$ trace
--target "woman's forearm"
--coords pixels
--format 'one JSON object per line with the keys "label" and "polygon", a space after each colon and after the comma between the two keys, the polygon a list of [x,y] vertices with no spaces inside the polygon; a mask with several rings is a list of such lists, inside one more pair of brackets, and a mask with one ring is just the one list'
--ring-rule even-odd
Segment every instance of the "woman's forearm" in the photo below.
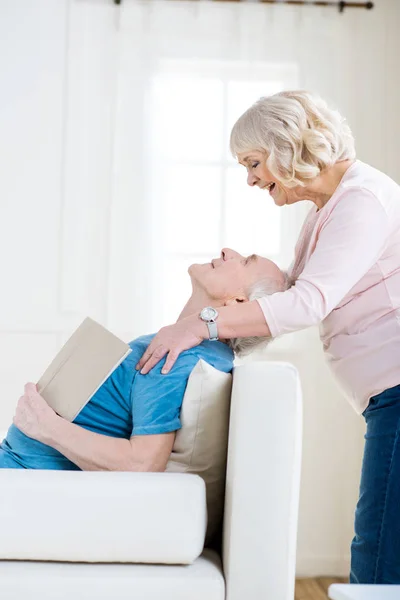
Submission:
{"label": "woman's forearm", "polygon": [[[270,337],[271,333],[261,308],[257,301],[242,303],[238,303],[234,305],[222,307],[218,309],[219,315],[216,322],[218,330],[218,335],[221,340],[226,339],[231,339],[239,337],[248,337],[252,336],[261,337]],[[204,339],[208,339],[208,331],[205,327],[205,324],[196,316],[193,317],[197,319],[199,333]]]}
{"label": "woman's forearm", "polygon": [[[209,340],[209,333],[206,323],[201,319],[198,313],[180,320],[175,324],[163,328],[153,339],[135,367],[145,376],[163,357],[168,355],[160,373],[166,374],[170,371],[180,353],[199,344],[204,340]],[[243,337],[271,337],[271,333],[263,312],[257,301],[252,301],[218,308],[217,328],[219,340],[224,340]]]}

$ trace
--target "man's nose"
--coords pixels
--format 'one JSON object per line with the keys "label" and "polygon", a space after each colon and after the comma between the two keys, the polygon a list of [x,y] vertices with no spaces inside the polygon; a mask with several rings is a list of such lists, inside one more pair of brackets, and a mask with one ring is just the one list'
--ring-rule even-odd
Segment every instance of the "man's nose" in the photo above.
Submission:
{"label": "man's nose", "polygon": [[240,254],[233,250],[234,249],[227,248],[223,248],[221,251],[221,258],[224,260],[229,260],[235,258],[240,258]]}

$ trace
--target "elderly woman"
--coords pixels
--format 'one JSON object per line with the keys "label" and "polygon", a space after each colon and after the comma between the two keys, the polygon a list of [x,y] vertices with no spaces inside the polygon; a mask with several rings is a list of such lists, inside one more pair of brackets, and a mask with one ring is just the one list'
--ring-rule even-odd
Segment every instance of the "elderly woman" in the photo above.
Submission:
{"label": "elderly woman", "polygon": [[306,200],[314,202],[301,231],[288,277],[296,283],[287,290],[243,304],[221,308],[208,324],[209,314],[194,314],[173,325],[161,329],[137,365],[145,374],[168,353],[163,372],[168,372],[179,353],[209,338],[209,330],[222,339],[255,336],[275,337],[318,324],[323,347],[330,365],[356,411],[365,417],[367,430],[359,499],[356,512],[350,581],[354,583],[400,583],[400,187],[386,175],[356,159],[353,136],[343,118],[320,99],[304,92],[284,92],[258,100],[238,119],[231,133],[231,151],[246,169],[248,185],[266,189],[279,207]]}

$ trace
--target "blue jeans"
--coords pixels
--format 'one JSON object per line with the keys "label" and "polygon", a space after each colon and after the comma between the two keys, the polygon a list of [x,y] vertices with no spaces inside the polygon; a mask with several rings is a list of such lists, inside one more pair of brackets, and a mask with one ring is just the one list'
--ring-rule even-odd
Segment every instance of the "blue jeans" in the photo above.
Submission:
{"label": "blue jeans", "polygon": [[351,565],[350,582],[364,584],[400,584],[400,384],[371,398],[369,405],[363,414],[366,420],[367,428],[360,487],[360,494],[355,516],[355,534],[351,549]]}

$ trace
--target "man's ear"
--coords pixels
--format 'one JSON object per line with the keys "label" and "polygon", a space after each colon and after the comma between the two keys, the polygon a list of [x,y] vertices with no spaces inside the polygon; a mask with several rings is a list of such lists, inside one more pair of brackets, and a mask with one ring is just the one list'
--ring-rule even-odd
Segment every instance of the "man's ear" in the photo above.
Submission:
{"label": "man's ear", "polygon": [[239,303],[244,303],[249,301],[249,300],[246,296],[242,295],[227,299],[224,303],[225,306],[231,306],[235,305]]}

